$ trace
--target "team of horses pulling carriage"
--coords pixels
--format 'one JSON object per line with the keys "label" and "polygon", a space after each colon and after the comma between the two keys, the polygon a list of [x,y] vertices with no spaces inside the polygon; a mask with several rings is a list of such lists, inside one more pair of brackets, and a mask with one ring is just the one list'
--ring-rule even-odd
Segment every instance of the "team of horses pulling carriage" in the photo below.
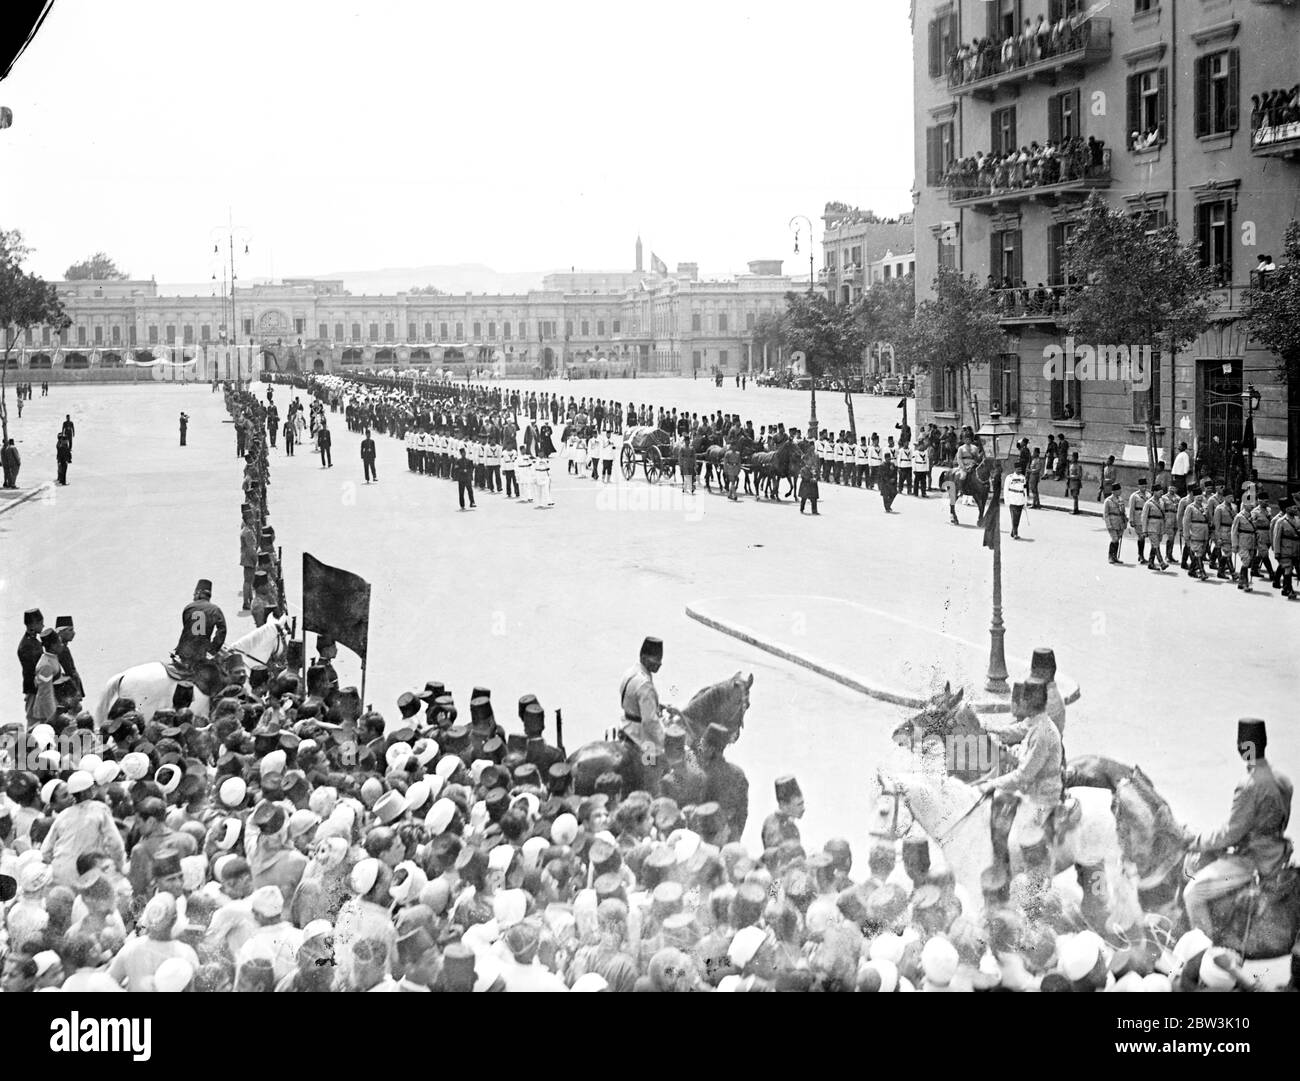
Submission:
{"label": "team of horses pulling carriage", "polygon": [[[740,457],[739,465],[742,476],[746,477],[746,489],[752,486],[756,498],[780,501],[780,480],[789,481],[791,497],[801,462],[797,445],[789,439],[771,451],[760,450],[753,441],[742,435],[731,440]],[[680,440],[658,427],[642,426],[626,430],[620,454],[620,467],[625,479],[630,481],[640,467],[648,482],[655,483],[661,479],[674,480],[678,474]],[[728,448],[711,435],[694,436],[692,443],[696,471],[710,493],[716,478],[720,492],[726,490],[724,463]]]}

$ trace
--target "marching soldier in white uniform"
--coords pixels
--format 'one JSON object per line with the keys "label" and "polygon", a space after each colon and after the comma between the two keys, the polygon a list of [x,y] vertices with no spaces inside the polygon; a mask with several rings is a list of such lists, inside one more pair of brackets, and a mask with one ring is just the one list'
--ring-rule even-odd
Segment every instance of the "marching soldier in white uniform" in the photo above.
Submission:
{"label": "marching soldier in white uniform", "polygon": [[550,456],[543,450],[537,456],[534,462],[533,470],[536,499],[535,509],[545,509],[553,506],[553,500],[551,496],[551,467]]}
{"label": "marching soldier in white uniform", "polygon": [[504,476],[505,486],[505,494],[507,498],[519,498],[520,491],[516,476],[516,468],[518,457],[518,452],[513,445],[507,444],[501,451],[502,472]]}
{"label": "marching soldier in white uniform", "polygon": [[875,487],[880,468],[883,464],[883,453],[877,433],[873,433],[867,447],[868,469],[868,478],[867,485],[870,489]]}
{"label": "marching soldier in white uniform", "polygon": [[487,445],[487,491],[500,493],[502,489],[501,475],[502,449],[499,439],[494,434]]}

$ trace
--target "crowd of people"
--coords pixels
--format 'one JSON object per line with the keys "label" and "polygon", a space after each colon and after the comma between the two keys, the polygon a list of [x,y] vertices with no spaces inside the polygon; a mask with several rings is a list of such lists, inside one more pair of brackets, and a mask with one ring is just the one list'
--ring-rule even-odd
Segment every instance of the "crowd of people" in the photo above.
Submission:
{"label": "crowd of people", "polygon": [[1280,88],[1265,92],[1263,95],[1251,95],[1252,108],[1251,113],[1251,131],[1254,132],[1263,127],[1280,127],[1300,122],[1300,83],[1289,89]]}
{"label": "crowd of people", "polygon": [[[817,844],[801,835],[805,798],[795,776],[779,777],[756,843],[747,843],[749,784],[728,757],[738,731],[713,722],[699,730],[660,700],[653,681],[665,655],[662,641],[648,637],[620,689],[626,737],[645,763],[635,782],[611,767],[586,780],[534,694],[521,695],[507,731],[487,686],[470,690],[467,712],[436,678],[401,695],[390,711],[363,709],[357,688],[341,686],[333,669],[334,643],[321,634],[306,673],[255,667],[215,691],[205,715],[183,681],[168,707],[147,715],[129,697],[114,701],[101,726],[82,707],[83,689],[70,653],[71,619],[48,633],[32,609],[18,654],[24,672],[25,718],[5,724],[0,802],[1,991],[860,991],[1173,991],[1250,989],[1239,958],[1198,926],[1175,940],[1157,919],[1142,948],[1126,948],[1033,870],[989,869],[981,907],[932,859],[929,840],[876,837],[864,858],[839,837]],[[280,611],[283,592],[267,510],[272,399],[226,390],[244,470],[241,545],[246,605],[257,620]],[[1065,709],[1055,688],[1053,670],[1032,675],[1013,701],[1028,751],[997,789],[1015,792],[1029,771],[1058,771]],[[175,660],[191,667],[211,658],[224,640],[225,622],[205,580],[184,612]],[[872,476],[871,440],[866,474],[830,452],[831,481],[865,484]],[[1280,840],[1287,811],[1277,815],[1252,821],[1257,834]],[[382,417],[370,404],[351,402],[358,425]],[[1263,722],[1243,722],[1261,758]],[[1056,731],[1057,759],[1036,751]],[[924,432],[942,454],[950,433]],[[1207,849],[1223,840],[1215,833],[1194,840]],[[1266,783],[1257,761],[1251,791]]]}
{"label": "crowd of people", "polygon": [[1089,17],[1082,4],[1072,5],[1062,4],[1060,18],[1050,22],[1040,14],[1036,23],[1027,18],[1018,33],[1007,33],[1000,42],[992,37],[978,38],[959,46],[948,58],[949,85],[957,86],[1029,66],[1059,55],[1068,54],[1086,46],[1089,32]]}
{"label": "crowd of people", "polygon": [[955,199],[969,199],[1016,190],[1048,186],[1103,175],[1108,168],[1105,143],[1090,135],[1087,140],[1077,137],[1040,145],[1037,141],[1005,153],[978,153],[953,162],[943,176],[943,182]]}

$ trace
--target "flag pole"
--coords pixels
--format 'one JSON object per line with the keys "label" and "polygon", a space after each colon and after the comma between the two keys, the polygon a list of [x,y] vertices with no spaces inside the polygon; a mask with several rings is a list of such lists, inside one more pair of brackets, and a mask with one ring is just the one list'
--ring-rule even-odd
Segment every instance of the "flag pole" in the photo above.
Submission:
{"label": "flag pole", "polygon": [[365,694],[366,684],[367,664],[366,657],[362,655],[361,662],[361,690],[360,697],[363,710],[368,708]]}

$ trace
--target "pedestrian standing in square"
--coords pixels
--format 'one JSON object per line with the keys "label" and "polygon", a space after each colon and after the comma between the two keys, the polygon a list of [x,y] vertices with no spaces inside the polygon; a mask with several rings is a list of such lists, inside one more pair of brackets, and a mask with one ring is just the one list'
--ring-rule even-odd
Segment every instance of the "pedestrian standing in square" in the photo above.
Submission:
{"label": "pedestrian standing in square", "polygon": [[367,428],[360,446],[360,452],[365,478],[365,483],[369,483],[373,480],[377,482],[377,474],[375,466],[376,454],[376,446],[371,434],[371,430]]}
{"label": "pedestrian standing in square", "polygon": [[466,507],[466,497],[468,497],[470,510],[476,507],[474,496],[473,481],[473,462],[468,456],[466,449],[462,446],[454,466],[454,474],[458,487],[459,509],[463,511]]}
{"label": "pedestrian standing in square", "polygon": [[179,421],[179,444],[182,448],[187,445],[187,431],[189,419],[187,414],[181,411]]}
{"label": "pedestrian standing in square", "polygon": [[877,485],[881,495],[885,513],[893,513],[892,506],[897,494],[897,470],[891,453],[885,452],[877,472]]}
{"label": "pedestrian standing in square", "polygon": [[[1066,495],[1073,500],[1072,514],[1079,515],[1078,503],[1082,488],[1083,468],[1078,459],[1078,452],[1072,452],[1066,476]],[[1114,487],[1119,488],[1118,483]]]}
{"label": "pedestrian standing in square", "polygon": [[1010,535],[1012,539],[1019,539],[1019,528],[1021,519],[1027,500],[1027,491],[1028,481],[1021,462],[1018,458],[1012,470],[1005,478],[1003,484],[1003,498],[1010,510],[1012,527]]}
{"label": "pedestrian standing in square", "polygon": [[331,451],[332,437],[322,416],[320,420],[320,425],[317,432],[317,444],[321,460],[321,468],[332,468],[332,455]]}

